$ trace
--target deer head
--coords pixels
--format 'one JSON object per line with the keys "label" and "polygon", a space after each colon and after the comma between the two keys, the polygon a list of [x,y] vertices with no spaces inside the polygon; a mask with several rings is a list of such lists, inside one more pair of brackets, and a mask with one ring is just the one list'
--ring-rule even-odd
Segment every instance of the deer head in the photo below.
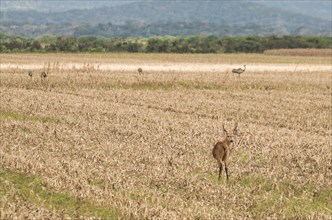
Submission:
{"label": "deer head", "polygon": [[237,129],[238,125],[237,121],[233,130],[226,130],[223,123],[223,130],[226,136],[226,140],[231,143],[233,142],[234,135],[235,137],[237,134]]}

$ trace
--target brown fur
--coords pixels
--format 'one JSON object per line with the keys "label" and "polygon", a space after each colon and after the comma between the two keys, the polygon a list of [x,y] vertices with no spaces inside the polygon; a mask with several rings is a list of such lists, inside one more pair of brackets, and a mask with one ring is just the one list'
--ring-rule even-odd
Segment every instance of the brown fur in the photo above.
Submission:
{"label": "brown fur", "polygon": [[229,179],[228,168],[230,153],[230,148],[231,144],[233,141],[233,137],[236,135],[237,131],[237,124],[236,122],[235,128],[232,130],[227,131],[223,125],[223,129],[226,135],[226,138],[222,141],[217,142],[214,146],[213,150],[212,151],[213,157],[217,160],[219,167],[219,174],[218,178],[220,181],[223,165],[224,163],[226,175],[227,176],[227,180]]}

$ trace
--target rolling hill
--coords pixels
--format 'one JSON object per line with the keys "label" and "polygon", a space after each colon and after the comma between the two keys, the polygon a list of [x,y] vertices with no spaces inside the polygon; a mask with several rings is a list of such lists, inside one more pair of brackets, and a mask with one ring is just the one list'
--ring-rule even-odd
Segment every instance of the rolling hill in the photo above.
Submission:
{"label": "rolling hill", "polygon": [[245,1],[147,1],[109,2],[97,1],[94,7],[89,7],[90,0],[76,8],[74,3],[67,6],[67,10],[53,9],[42,7],[43,1],[38,3],[31,1],[24,11],[24,7],[17,8],[6,5],[2,7],[0,31],[15,34],[21,34],[29,36],[36,36],[46,34],[56,34],[69,36],[88,35],[94,35],[110,37],[120,37],[166,35],[175,35],[211,34],[220,36],[229,35],[299,35],[322,36],[331,36],[331,21],[326,16],[320,17],[312,15],[305,15],[294,11],[294,9],[286,10],[276,5]]}

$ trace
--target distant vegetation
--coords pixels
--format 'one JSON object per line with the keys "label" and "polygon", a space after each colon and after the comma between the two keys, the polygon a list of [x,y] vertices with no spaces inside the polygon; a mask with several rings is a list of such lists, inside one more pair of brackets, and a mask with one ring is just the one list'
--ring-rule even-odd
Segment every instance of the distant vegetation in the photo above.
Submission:
{"label": "distant vegetation", "polygon": [[331,43],[331,38],[327,37],[281,36],[257,37],[259,36],[241,37],[227,37],[205,36],[174,37],[170,36],[143,38],[103,38],[90,36],[78,37],[60,37],[47,35],[37,38],[28,38],[17,36],[4,34],[0,34],[0,53],[21,52],[131,52],[154,53],[261,53],[267,50],[276,49],[307,48],[332,48]]}

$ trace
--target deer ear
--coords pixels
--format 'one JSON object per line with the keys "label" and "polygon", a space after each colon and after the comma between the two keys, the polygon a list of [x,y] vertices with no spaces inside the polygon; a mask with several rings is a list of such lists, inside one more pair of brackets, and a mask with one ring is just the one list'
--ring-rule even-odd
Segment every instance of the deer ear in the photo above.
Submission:
{"label": "deer ear", "polygon": [[224,124],[222,124],[223,128],[223,130],[226,134],[227,132],[227,131],[224,126]]}
{"label": "deer ear", "polygon": [[233,133],[236,134],[237,134],[237,131],[238,123],[237,121],[233,130]]}

